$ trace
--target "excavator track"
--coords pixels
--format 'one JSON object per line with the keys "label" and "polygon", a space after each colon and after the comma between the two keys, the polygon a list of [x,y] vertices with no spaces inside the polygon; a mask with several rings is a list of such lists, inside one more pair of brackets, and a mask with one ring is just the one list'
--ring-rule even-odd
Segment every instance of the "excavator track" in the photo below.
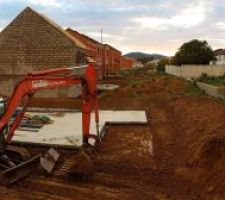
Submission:
{"label": "excavator track", "polygon": [[0,167],[4,170],[0,171],[0,183],[3,185],[10,185],[17,182],[22,179],[28,176],[33,170],[35,168],[39,165],[41,155],[38,155],[32,158],[30,154],[25,148],[8,145],[6,149],[6,155],[10,158],[10,162],[11,162],[15,165],[10,167],[4,164],[0,163]]}

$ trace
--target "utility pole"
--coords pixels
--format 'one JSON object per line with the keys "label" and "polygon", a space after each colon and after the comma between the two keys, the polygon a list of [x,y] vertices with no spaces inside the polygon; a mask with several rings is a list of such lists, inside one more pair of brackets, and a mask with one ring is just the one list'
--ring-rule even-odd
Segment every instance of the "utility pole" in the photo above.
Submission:
{"label": "utility pole", "polygon": [[107,71],[106,66],[106,62],[105,64],[106,60],[106,50],[104,45],[103,44],[103,31],[101,27],[101,40],[102,48],[101,46],[102,50],[102,54],[101,59],[102,57],[102,63],[104,70],[104,75],[102,75],[106,77],[107,74],[106,69]]}
{"label": "utility pole", "polygon": [[101,27],[101,44],[103,44],[103,32]]}

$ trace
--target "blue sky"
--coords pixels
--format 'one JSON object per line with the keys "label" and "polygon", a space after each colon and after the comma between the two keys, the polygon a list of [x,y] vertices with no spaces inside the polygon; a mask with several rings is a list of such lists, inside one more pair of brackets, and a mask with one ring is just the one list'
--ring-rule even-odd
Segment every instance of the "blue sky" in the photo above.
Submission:
{"label": "blue sky", "polygon": [[20,12],[28,5],[37,11],[47,16],[57,23],[65,28],[70,27],[82,32],[100,41],[100,30],[103,29],[103,37],[104,43],[108,43],[116,47],[125,53],[132,51],[142,51],[150,53],[159,53],[167,55],[173,55],[181,45],[184,42],[194,39],[206,39],[213,49],[221,48],[225,48],[225,0],[0,0],[0,31]]}

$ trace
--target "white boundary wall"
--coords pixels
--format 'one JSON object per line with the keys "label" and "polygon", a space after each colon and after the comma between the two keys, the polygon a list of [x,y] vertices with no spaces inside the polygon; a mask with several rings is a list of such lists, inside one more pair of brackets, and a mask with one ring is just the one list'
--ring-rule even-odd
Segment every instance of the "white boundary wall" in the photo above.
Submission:
{"label": "white boundary wall", "polygon": [[183,65],[179,66],[171,65],[166,65],[165,71],[167,72],[165,73],[172,75],[185,78],[188,79],[201,77],[202,73],[206,73],[206,74],[215,76],[224,75],[225,73],[225,65]]}

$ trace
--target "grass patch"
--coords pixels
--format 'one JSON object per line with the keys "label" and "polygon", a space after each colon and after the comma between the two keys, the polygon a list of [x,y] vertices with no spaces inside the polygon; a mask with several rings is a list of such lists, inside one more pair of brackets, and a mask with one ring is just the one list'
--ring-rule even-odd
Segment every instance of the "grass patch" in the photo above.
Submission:
{"label": "grass patch", "polygon": [[120,70],[120,75],[125,76],[129,76],[133,75],[138,74],[138,69],[124,69]]}
{"label": "grass patch", "polygon": [[218,103],[224,106],[225,106],[225,100],[221,98],[217,98],[216,101]]}
{"label": "grass patch", "polygon": [[211,85],[218,86],[225,86],[225,74],[220,76],[210,76],[204,73],[197,79],[195,79],[195,81],[200,82],[206,83]]}
{"label": "grass patch", "polygon": [[187,95],[196,96],[202,96],[206,95],[205,91],[201,89],[197,86],[196,82],[192,82],[188,83],[188,84],[186,88],[186,93]]}
{"label": "grass patch", "polygon": [[130,80],[128,84],[129,87],[134,88],[144,87],[146,83],[148,83],[151,78],[152,80],[152,77],[143,77],[143,79],[141,80]]}

